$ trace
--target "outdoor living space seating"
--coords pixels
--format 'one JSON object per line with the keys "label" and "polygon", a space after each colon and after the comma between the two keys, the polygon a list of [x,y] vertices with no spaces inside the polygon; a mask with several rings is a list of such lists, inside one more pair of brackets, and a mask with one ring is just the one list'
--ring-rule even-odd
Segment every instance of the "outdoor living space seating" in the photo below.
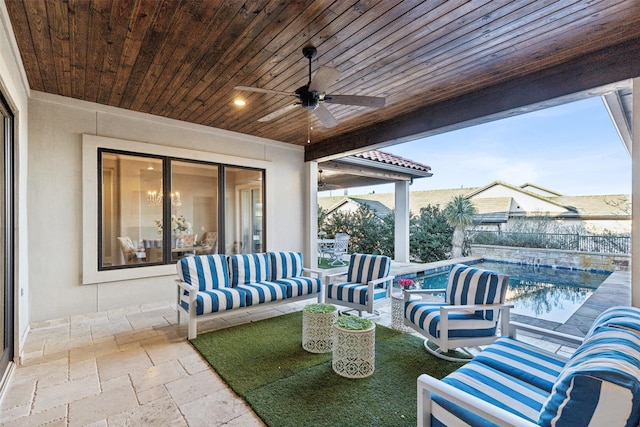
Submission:
{"label": "outdoor living space seating", "polygon": [[299,252],[272,252],[268,253],[226,255],[220,254],[185,257],[177,262],[178,286],[177,314],[179,324],[181,312],[187,315],[189,320],[188,339],[194,339],[197,335],[197,324],[202,321],[211,319],[229,311],[249,310],[260,305],[288,302],[316,297],[320,303],[322,296],[322,284],[319,271],[311,270],[303,268],[303,255]]}
{"label": "outdoor living space seating", "polygon": [[[358,311],[360,317],[363,311],[376,315],[375,309],[380,305],[387,302],[391,294],[394,276],[390,275],[391,261],[389,257],[379,255],[351,254],[347,271],[326,276],[326,293],[325,302],[342,306]],[[333,281],[346,275],[346,281]]]}
{"label": "outdoor living space seating", "polygon": [[[472,267],[462,264],[454,264],[450,269],[447,289],[429,289],[407,290],[404,294],[404,324],[426,337],[424,345],[427,351],[443,359],[459,361],[467,361],[467,359],[447,355],[450,349],[491,344],[498,336],[498,320],[502,319],[501,333],[507,335],[511,305],[504,304],[509,277],[487,270]],[[416,299],[415,296],[431,295],[444,292],[444,301]],[[432,342],[435,348],[430,347],[429,342]]]}
{"label": "outdoor living space seating", "polygon": [[[640,308],[618,306],[606,310],[598,316],[583,340],[548,330],[512,324],[510,336],[500,338],[480,352],[472,361],[440,380],[425,374],[418,378],[418,426],[463,425],[537,426],[639,426],[640,419]],[[518,340],[515,333],[527,329],[550,338],[582,342],[570,358],[566,358]]]}
{"label": "outdoor living space seating", "polygon": [[329,263],[331,266],[346,265],[342,257],[348,253],[348,247],[350,236],[345,233],[336,233],[335,238],[333,245],[322,251],[330,256]]}

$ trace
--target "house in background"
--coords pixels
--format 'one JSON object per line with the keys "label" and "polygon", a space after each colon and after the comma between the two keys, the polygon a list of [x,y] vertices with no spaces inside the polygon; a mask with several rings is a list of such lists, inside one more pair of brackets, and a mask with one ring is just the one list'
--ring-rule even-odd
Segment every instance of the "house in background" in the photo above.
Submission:
{"label": "house in background", "polygon": [[365,206],[372,210],[377,218],[382,219],[393,211],[381,202],[376,200],[372,200],[355,197],[346,196],[339,200],[337,204],[328,208],[327,211],[327,215],[329,216],[337,212],[350,213],[356,212],[361,206]]}
{"label": "house in background", "polygon": [[[577,226],[584,226],[586,230],[595,233],[631,233],[631,196],[623,194],[607,195],[568,196],[528,183],[518,187],[498,180],[485,186],[477,188],[464,188],[444,190],[416,191],[410,193],[410,210],[415,216],[423,206],[431,205],[443,207],[455,196],[462,195],[471,200],[478,211],[474,219],[477,229],[506,231],[511,224],[522,219],[537,216],[547,216],[568,229],[573,229]],[[368,194],[359,196],[321,197],[318,202],[319,206],[328,210],[328,215],[336,211],[354,211],[361,205],[367,205],[375,211],[377,216],[390,212],[394,208],[393,197],[389,194]]]}

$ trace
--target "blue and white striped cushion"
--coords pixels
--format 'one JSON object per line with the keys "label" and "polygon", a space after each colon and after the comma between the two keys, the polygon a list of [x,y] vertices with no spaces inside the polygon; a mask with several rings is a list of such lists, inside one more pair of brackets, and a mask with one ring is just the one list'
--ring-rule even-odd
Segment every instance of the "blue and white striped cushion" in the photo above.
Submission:
{"label": "blue and white striped cushion", "polygon": [[297,277],[302,276],[303,270],[303,254],[300,252],[271,252],[270,255],[271,260],[272,280],[277,280],[283,278]]}
{"label": "blue and white striped cushion", "polygon": [[555,384],[552,391],[541,412],[538,423],[543,426],[574,426],[578,425],[609,426],[639,426],[640,419],[640,335],[620,328],[601,327],[587,338],[571,357]]}
{"label": "blue and white striped cushion", "polygon": [[[481,304],[491,304],[503,302],[506,291],[506,287],[499,279],[498,274],[492,271],[474,268],[461,264],[454,264],[450,270],[448,284],[445,295],[445,302],[452,305]],[[485,310],[476,312],[481,315],[487,320],[497,320],[497,310]]]}
{"label": "blue and white striped cushion", "polygon": [[[246,306],[246,296],[244,291],[229,287],[216,289],[197,292],[196,299],[196,315],[200,315],[224,311]],[[185,310],[189,310],[189,293],[186,291],[181,294],[181,305]]]}
{"label": "blue and white striped cushion", "polygon": [[238,285],[237,289],[244,291],[246,296],[246,306],[250,306],[262,303],[281,300],[285,299],[287,296],[287,288],[282,284],[271,282],[256,282],[254,283],[249,283]]}
{"label": "blue and white striped cushion", "polygon": [[[332,299],[365,305],[368,303],[368,286],[360,283],[332,283],[327,286],[327,297]],[[374,287],[374,301],[386,298],[386,290],[383,288]]]}
{"label": "blue and white striped cushion", "polygon": [[291,298],[304,295],[320,292],[321,288],[321,278],[303,277],[294,277],[292,278],[281,279],[274,281],[277,283],[282,284],[287,287],[287,298]]}
{"label": "blue and white striped cushion", "polygon": [[184,282],[197,287],[201,291],[228,287],[228,272],[226,255],[217,255],[209,255],[186,257],[181,258],[176,265],[178,276]]}
{"label": "blue and white striped cushion", "polygon": [[[464,312],[449,312],[448,321],[449,338],[455,338],[484,337],[494,335],[496,330],[496,322],[483,319],[477,312],[472,313]],[[409,301],[405,306],[405,318],[409,320],[412,324],[436,338],[440,338],[440,308],[445,303],[433,303],[418,301]]]}
{"label": "blue and white striped cushion", "polygon": [[[532,422],[536,422],[540,411],[549,393],[534,386],[490,367],[473,360],[446,377],[442,381],[453,386],[458,389],[469,393],[491,404],[506,410]],[[447,426],[471,424],[477,426],[469,412],[455,405],[451,404],[438,396],[434,396],[434,417]]]}
{"label": "blue and white striped cushion", "polygon": [[618,327],[624,329],[640,334],[640,309],[635,307],[621,306],[616,306],[608,309],[601,313],[595,320],[592,326],[586,335],[587,338],[594,334],[597,329],[604,326]]}
{"label": "blue and white striped cushion", "polygon": [[269,266],[270,262],[269,255],[265,253],[257,254],[236,254],[228,256],[231,280],[231,286],[235,287],[241,284],[260,282],[269,280],[270,276]]}
{"label": "blue and white striped cushion", "polygon": [[391,260],[389,257],[378,255],[352,254],[350,257],[349,267],[347,277],[347,282],[366,284],[370,281],[382,278],[390,274]]}
{"label": "blue and white striped cushion", "polygon": [[555,382],[567,362],[566,358],[526,343],[507,337],[501,337],[473,358],[474,362],[482,363],[506,374],[522,380],[550,393]]}

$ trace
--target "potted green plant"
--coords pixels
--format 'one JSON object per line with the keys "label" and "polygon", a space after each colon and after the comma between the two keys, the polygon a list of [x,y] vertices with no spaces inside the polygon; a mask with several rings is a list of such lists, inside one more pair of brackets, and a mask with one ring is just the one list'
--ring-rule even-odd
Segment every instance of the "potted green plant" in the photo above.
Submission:
{"label": "potted green plant", "polygon": [[337,318],[333,325],[333,350],[332,367],[335,373],[341,376],[349,378],[362,378],[370,376],[374,372],[375,366],[375,323],[368,319],[356,316],[344,315]]}
{"label": "potted green plant", "polygon": [[333,325],[343,329],[353,331],[361,331],[368,330],[373,327],[374,324],[375,323],[368,319],[356,316],[349,315],[345,315],[337,318]]}
{"label": "potted green plant", "polygon": [[337,309],[334,305],[330,304],[320,303],[307,304],[303,309],[303,312],[318,314],[337,313]]}
{"label": "potted green plant", "polygon": [[303,309],[302,347],[307,351],[313,353],[327,353],[332,351],[332,331],[331,326],[338,316],[338,310],[334,305],[322,303],[307,304]]}

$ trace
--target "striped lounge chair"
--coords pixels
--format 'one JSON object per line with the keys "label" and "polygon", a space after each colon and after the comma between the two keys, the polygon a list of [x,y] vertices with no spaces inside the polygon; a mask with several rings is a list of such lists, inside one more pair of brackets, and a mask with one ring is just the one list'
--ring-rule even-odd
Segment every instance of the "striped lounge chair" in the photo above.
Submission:
{"label": "striped lounge chair", "polygon": [[[439,358],[455,361],[468,361],[468,359],[447,355],[448,350],[489,344],[498,338],[498,320],[502,317],[502,333],[506,334],[508,329],[510,305],[504,304],[509,277],[497,273],[460,264],[455,264],[451,268],[446,289],[422,289],[405,291],[404,300],[404,323],[425,337],[425,349]],[[445,293],[444,301],[427,301],[422,298],[416,299],[416,295],[420,296],[435,293]],[[433,342],[433,348],[428,343]]]}
{"label": "striped lounge chair", "polygon": [[346,273],[339,273],[326,276],[327,280],[325,302],[331,304],[347,307],[358,312],[361,317],[363,311],[376,315],[375,308],[384,302],[390,297],[394,276],[390,276],[391,259],[387,256],[360,254],[351,254],[348,269],[345,280],[336,280]]}
{"label": "striped lounge chair", "polygon": [[640,426],[640,309],[629,307],[614,307],[603,312],[596,320],[584,339],[522,325],[517,328],[581,344],[569,359],[515,339],[516,328],[514,323],[509,337],[501,337],[478,354],[472,361],[440,380],[425,374],[418,377],[418,426],[451,426],[455,425],[532,427],[537,426],[575,427],[598,426]]}

